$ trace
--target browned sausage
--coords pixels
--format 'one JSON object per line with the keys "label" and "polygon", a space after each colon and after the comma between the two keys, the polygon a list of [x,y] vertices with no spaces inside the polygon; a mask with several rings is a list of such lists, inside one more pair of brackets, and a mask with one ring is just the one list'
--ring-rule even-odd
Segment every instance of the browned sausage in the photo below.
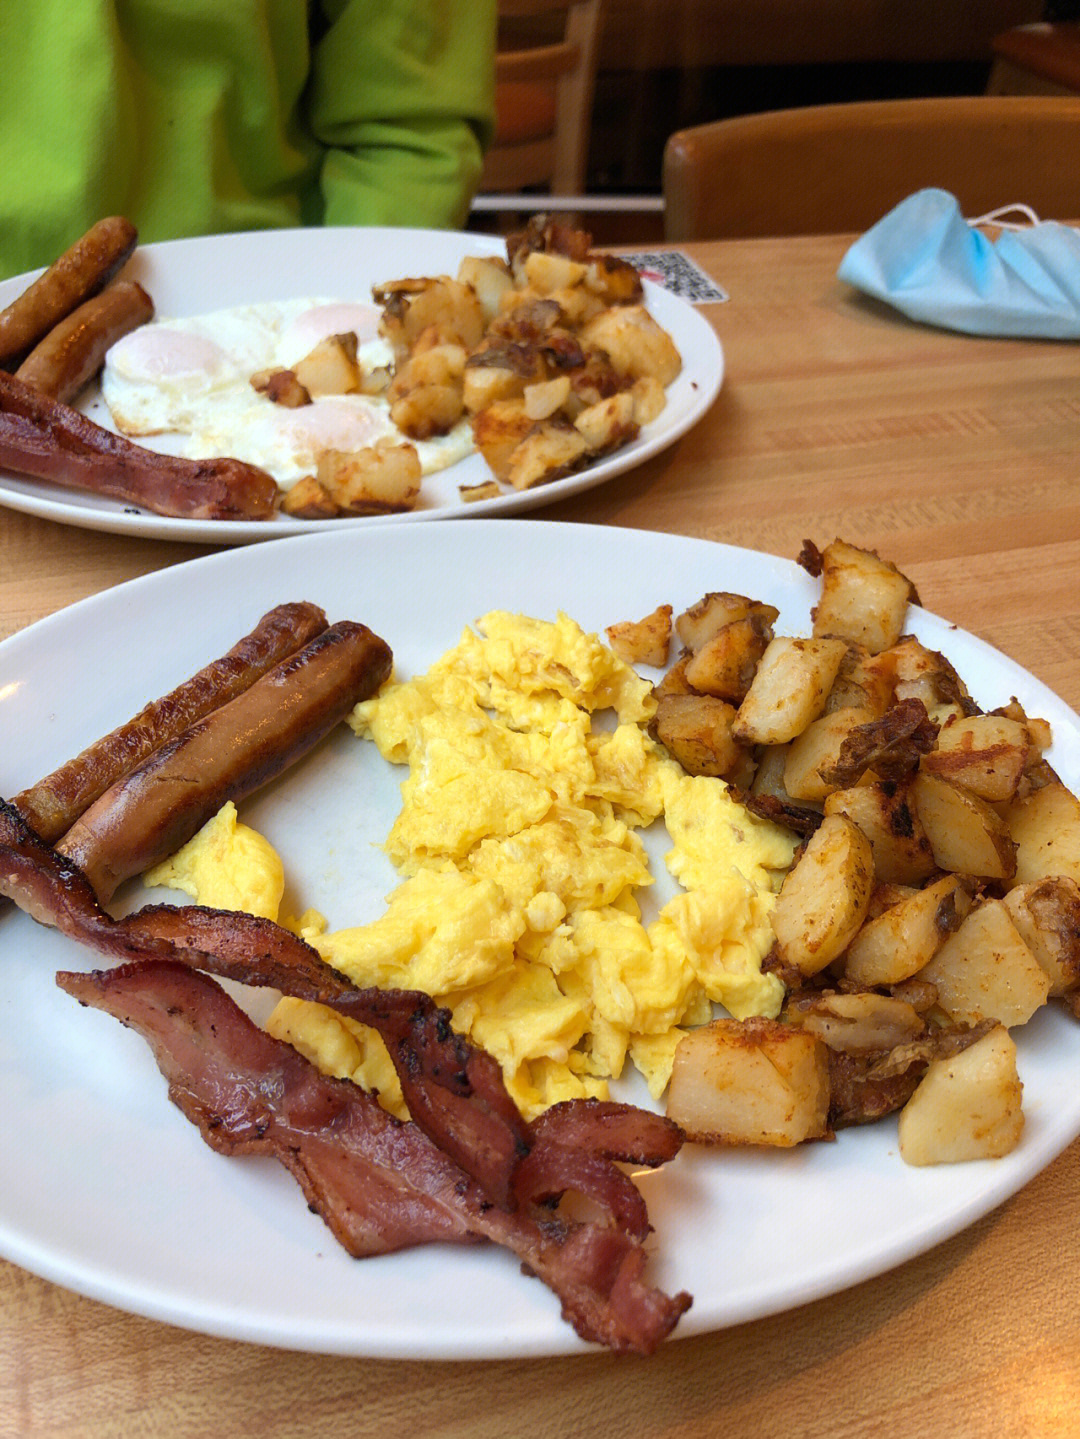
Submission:
{"label": "browned sausage", "polygon": [[168,694],[147,704],[140,712],[43,779],[14,797],[13,803],[40,837],[50,843],[61,837],[103,792],[184,730],[236,696],[327,627],[324,611],[305,601],[278,606],[263,616],[256,627],[229,651],[197,672]]}
{"label": "browned sausage", "polygon": [[136,281],[122,280],[108,286],[99,294],[86,301],[60,322],[36,345],[15,373],[16,377],[39,392],[68,404],[101,369],[108,349],[120,338],[152,318],[155,309],[147,292]]}
{"label": "browned sausage", "polygon": [[56,850],[79,866],[102,902],[107,902],[122,881],[151,867],[179,849],[226,801],[239,799],[273,778],[305,754],[362,700],[374,693],[390,673],[393,658],[387,644],[362,624],[343,622],[330,627],[232,701],[203,718],[100,796],[56,845]]}
{"label": "browned sausage", "polygon": [[129,502],[166,516],[220,520],[267,520],[273,515],[279,491],[273,476],[250,464],[233,458],[193,460],[150,451],[97,424],[77,410],[41,394],[13,376],[0,370],[0,469]]}
{"label": "browned sausage", "polygon": [[7,367],[20,359],[47,333],[78,306],[104,288],[131,256],[137,243],[137,230],[129,219],[114,215],[97,222],[0,314],[0,366]]}

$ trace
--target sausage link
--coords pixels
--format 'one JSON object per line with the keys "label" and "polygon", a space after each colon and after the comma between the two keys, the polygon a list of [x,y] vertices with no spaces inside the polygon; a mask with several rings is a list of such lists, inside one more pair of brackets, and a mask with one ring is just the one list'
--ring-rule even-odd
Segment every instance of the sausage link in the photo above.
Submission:
{"label": "sausage link", "polygon": [[152,318],[155,309],[149,295],[138,282],[123,280],[108,286],[99,294],[86,301],[50,330],[33,349],[15,373],[16,377],[39,392],[63,403],[69,403],[100,370],[108,350],[120,338]]}
{"label": "sausage link", "polygon": [[361,624],[342,622],[329,628],[233,700],[195,724],[100,796],[55,846],[81,869],[104,904],[122,881],[151,867],[183,846],[228,800],[238,800],[273,778],[304,755],[363,699],[371,696],[391,673],[392,655],[388,644]]}
{"label": "sausage link", "polygon": [[328,627],[322,609],[305,601],[278,606],[264,615],[255,628],[222,656],[208,664],[168,694],[147,704],[141,711],[31,787],[16,795],[12,802],[40,837],[50,844],[62,836],[100,795],[156,751],[213,711],[234,698]]}
{"label": "sausage link", "polygon": [[103,289],[129,259],[137,243],[137,228],[124,216],[112,216],[97,222],[0,314],[0,367],[8,367],[19,360],[60,321],[86,300]]}

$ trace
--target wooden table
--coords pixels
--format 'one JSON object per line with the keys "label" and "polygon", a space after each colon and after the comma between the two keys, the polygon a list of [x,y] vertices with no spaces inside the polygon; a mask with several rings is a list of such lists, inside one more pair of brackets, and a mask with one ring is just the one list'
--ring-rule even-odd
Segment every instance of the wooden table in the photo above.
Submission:
{"label": "wooden table", "polygon": [[[116,1312],[0,1263],[0,1436],[153,1436],[427,1435],[700,1439],[717,1434],[795,1437],[1065,1435],[1080,1433],[1080,1143],[1075,1143],[1024,1191],[959,1237],[878,1280],[778,1317],[669,1344],[649,1361],[590,1354],[554,1360],[427,1365],[294,1355],[191,1334]],[[1080,346],[979,340],[919,328],[854,295],[833,278],[846,241],[833,238],[696,244],[690,251],[730,292],[730,302],[706,309],[724,344],[728,372],[719,400],[704,420],[673,448],[624,478],[542,512],[544,516],[705,536],[793,558],[805,536],[823,544],[835,535],[879,549],[915,579],[926,605],[1001,648],[1080,709]],[[95,534],[5,512],[0,513],[0,636],[109,585],[201,554],[198,548]]]}

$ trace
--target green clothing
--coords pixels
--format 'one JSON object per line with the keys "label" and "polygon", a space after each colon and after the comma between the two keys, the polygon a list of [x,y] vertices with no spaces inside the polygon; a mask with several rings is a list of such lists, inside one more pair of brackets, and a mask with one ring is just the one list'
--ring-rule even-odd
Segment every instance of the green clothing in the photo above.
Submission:
{"label": "green clothing", "polygon": [[46,265],[98,218],[121,213],[135,221],[142,241],[294,225],[395,225],[461,228],[492,130],[495,0],[30,0],[0,0],[0,276]]}

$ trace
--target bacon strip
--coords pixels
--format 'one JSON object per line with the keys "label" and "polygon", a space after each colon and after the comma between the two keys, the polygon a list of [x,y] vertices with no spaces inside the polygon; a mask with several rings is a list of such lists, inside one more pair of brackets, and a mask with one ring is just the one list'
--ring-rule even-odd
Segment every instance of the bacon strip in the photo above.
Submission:
{"label": "bacon strip", "polygon": [[563,1315],[582,1339],[617,1350],[651,1354],[692,1302],[686,1293],[670,1297],[643,1281],[644,1253],[626,1232],[491,1206],[481,1191],[412,1124],[403,1124],[384,1112],[373,1098],[347,1082],[325,1078],[296,1051],[262,1032],[215,982],[176,963],[134,964],[88,975],[60,973],[56,982],[81,1002],[103,1009],[144,1035],[169,1083],[169,1095],[219,1153],[271,1153],[295,1175],[306,1197],[348,1252],[361,1257],[435,1239],[488,1239],[507,1247],[560,1297]]}
{"label": "bacon strip", "polygon": [[527,1127],[505,1088],[497,1062],[453,1031],[449,1014],[425,995],[406,991],[358,990],[303,940],[270,921],[243,914],[192,907],[151,906],[122,920],[113,920],[98,903],[85,875],[37,838],[10,804],[0,799],[0,889],[35,919],[120,962],[138,959],[172,960],[237,982],[274,988],[294,997],[325,1004],[379,1031],[391,1054],[411,1116],[430,1138],[480,1185],[490,1200],[503,1207],[572,1190],[605,1205],[613,1217],[641,1233],[648,1227],[639,1195],[611,1161],[616,1158],[654,1166],[674,1156],[682,1142],[681,1132],[667,1121],[631,1106],[570,1102]]}
{"label": "bacon strip", "polygon": [[150,451],[100,426],[75,409],[44,396],[11,375],[0,371],[0,469],[135,504],[161,515],[197,519],[232,520],[266,520],[273,514],[278,492],[275,480],[262,469],[233,458],[190,460]]}

